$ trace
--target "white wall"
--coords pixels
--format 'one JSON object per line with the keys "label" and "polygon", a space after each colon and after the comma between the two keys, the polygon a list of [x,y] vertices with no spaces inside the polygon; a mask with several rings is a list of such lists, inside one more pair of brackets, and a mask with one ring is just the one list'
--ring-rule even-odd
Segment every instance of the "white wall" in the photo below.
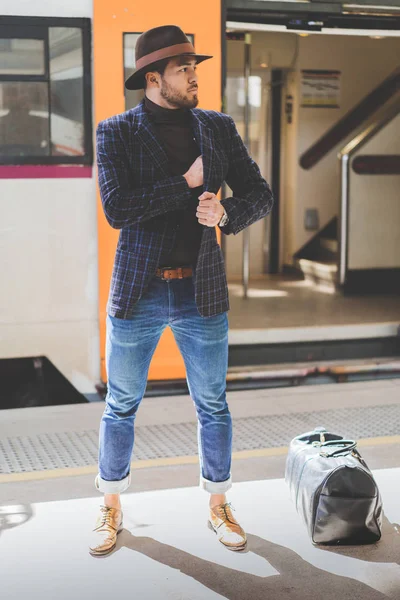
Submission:
{"label": "white wall", "polygon": [[[349,224],[348,269],[400,268],[400,176],[362,175],[354,173],[350,165]],[[400,147],[400,114],[358,151],[351,162],[359,155],[378,155],[383,154],[398,155]]]}
{"label": "white wall", "polygon": [[81,17],[92,18],[93,14],[93,0],[68,0],[68,2],[61,2],[57,0],[1,0],[1,14],[4,16],[14,16],[63,17]]}
{"label": "white wall", "polygon": [[[98,307],[97,228],[96,182],[94,177],[90,179],[0,179],[0,265],[1,283],[0,306],[0,358],[8,358],[44,355],[84,394],[96,393],[94,385],[100,380],[100,361]],[[76,17],[92,17],[92,0],[74,0],[63,3],[52,0],[2,0],[1,11],[3,15]]]}
{"label": "white wall", "polygon": [[95,179],[2,179],[0,183],[0,211],[2,218],[0,229],[1,248],[0,257],[1,286],[0,303],[0,358],[46,355],[83,394],[95,392],[94,385],[99,379],[98,288],[97,257],[97,229]]}

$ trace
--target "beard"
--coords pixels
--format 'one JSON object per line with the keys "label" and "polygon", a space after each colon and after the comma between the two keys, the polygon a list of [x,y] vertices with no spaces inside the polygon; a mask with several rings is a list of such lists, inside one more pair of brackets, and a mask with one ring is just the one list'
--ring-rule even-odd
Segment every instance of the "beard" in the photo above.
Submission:
{"label": "beard", "polygon": [[170,85],[162,77],[162,83],[160,93],[161,97],[165,100],[172,106],[179,108],[185,108],[189,109],[194,108],[198,105],[199,99],[198,101],[197,90],[195,95],[191,92],[188,92],[188,95],[185,95],[181,92],[177,90]]}

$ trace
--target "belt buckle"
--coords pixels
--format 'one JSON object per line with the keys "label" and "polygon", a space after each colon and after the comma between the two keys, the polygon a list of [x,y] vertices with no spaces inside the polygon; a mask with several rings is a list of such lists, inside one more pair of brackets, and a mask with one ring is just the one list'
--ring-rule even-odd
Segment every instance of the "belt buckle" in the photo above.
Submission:
{"label": "belt buckle", "polygon": [[172,267],[165,267],[161,269],[161,279],[164,281],[168,281],[171,279],[167,277],[164,277],[164,271],[168,270],[172,270]]}
{"label": "belt buckle", "polygon": [[162,274],[160,278],[164,281],[168,281],[174,278],[167,277],[167,278],[163,276],[164,271],[177,271],[178,275],[178,279],[182,279],[184,278],[183,273],[183,267],[165,267],[161,269]]}

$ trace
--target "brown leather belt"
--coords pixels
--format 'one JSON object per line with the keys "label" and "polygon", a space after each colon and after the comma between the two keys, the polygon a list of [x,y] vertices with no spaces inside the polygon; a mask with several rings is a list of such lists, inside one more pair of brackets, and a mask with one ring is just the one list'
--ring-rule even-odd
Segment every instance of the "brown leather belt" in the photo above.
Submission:
{"label": "brown leather belt", "polygon": [[182,267],[172,268],[166,267],[164,268],[157,268],[156,272],[156,276],[164,280],[175,279],[180,279],[193,276],[193,271],[191,267]]}

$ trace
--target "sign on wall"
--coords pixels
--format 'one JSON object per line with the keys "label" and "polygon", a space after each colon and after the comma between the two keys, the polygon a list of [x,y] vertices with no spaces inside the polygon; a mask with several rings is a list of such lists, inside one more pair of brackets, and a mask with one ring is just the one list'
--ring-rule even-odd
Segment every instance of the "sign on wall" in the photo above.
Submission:
{"label": "sign on wall", "polygon": [[302,70],[301,91],[301,107],[340,108],[340,82],[341,72],[332,70]]}

